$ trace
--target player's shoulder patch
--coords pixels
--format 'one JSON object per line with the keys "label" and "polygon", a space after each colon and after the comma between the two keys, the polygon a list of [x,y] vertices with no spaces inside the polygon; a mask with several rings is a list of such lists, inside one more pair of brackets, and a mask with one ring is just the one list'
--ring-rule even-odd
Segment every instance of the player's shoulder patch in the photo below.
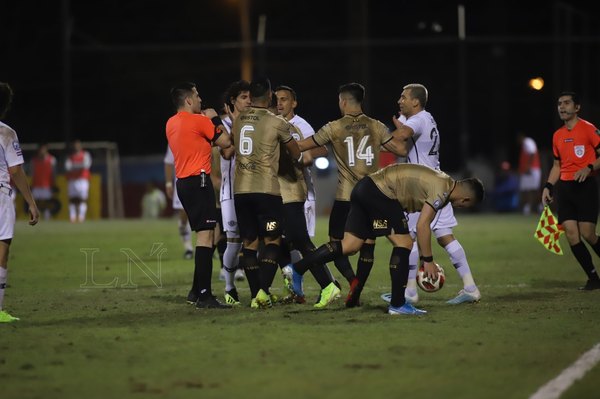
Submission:
{"label": "player's shoulder patch", "polygon": [[12,142],[13,149],[17,156],[22,156],[22,150],[21,150],[19,142],[16,140]]}

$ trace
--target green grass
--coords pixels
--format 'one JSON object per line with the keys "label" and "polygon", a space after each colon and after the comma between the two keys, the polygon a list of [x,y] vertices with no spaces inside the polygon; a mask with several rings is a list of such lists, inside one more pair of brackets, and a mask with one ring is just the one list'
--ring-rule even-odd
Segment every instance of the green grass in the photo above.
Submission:
{"label": "green grass", "polygon": [[[0,398],[190,398],[450,398],[526,398],[600,341],[600,292],[579,292],[575,289],[586,280],[562,238],[564,256],[551,255],[532,237],[537,218],[514,215],[460,215],[456,235],[467,251],[472,270],[483,296],[481,303],[454,307],[444,304],[463,286],[442,250],[434,245],[436,260],[446,268],[446,285],[438,294],[421,294],[420,306],[430,312],[425,317],[390,317],[378,295],[389,290],[388,260],[391,246],[384,238],[377,240],[375,268],[363,293],[361,308],[345,309],[341,300],[325,311],[313,311],[310,305],[278,306],[266,311],[252,311],[248,308],[223,311],[197,310],[184,302],[191,281],[192,261],[184,261],[175,221],[102,221],[75,225],[59,222],[42,223],[34,229],[19,221],[11,250],[5,307],[22,321],[0,326]],[[565,393],[564,398],[597,398],[598,366]],[[136,264],[147,271],[150,278],[132,261],[128,280],[126,248],[139,257]],[[306,275],[307,296],[316,297],[318,287],[310,275]],[[326,220],[319,220],[317,246],[325,242]],[[249,302],[247,284],[239,283],[239,291],[246,306]],[[91,285],[90,270],[97,284],[117,283],[103,288],[80,288]],[[220,295],[224,284],[218,281],[215,267],[213,290]],[[281,280],[276,278],[274,293],[280,292]]]}

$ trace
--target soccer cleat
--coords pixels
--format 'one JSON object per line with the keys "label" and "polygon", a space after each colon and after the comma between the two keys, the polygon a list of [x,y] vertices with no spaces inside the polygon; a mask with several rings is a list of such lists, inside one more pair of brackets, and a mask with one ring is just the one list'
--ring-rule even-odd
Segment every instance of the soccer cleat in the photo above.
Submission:
{"label": "soccer cleat", "polygon": [[284,279],[284,290],[286,294],[284,298],[287,300],[292,300],[300,304],[305,303],[305,301],[302,284],[303,284],[303,279],[302,275],[298,274],[293,268],[291,264],[282,268],[282,272]]}
{"label": "soccer cleat", "polygon": [[251,299],[250,308],[253,309],[258,309],[259,307],[258,303],[256,299],[257,298],[253,298]]}
{"label": "soccer cleat", "polygon": [[274,294],[270,293],[269,295],[270,301],[271,299],[271,304],[276,304],[281,301],[280,300],[279,297]]}
{"label": "soccer cleat", "polygon": [[0,311],[0,323],[8,323],[20,320],[18,317],[15,317],[9,314],[8,312],[4,311]]}
{"label": "soccer cleat", "polygon": [[600,289],[600,280],[594,280],[588,279],[585,285],[578,288],[580,290],[586,291]]}
{"label": "soccer cleat", "polygon": [[187,303],[192,305],[196,304],[196,303],[198,299],[198,295],[192,290],[190,290],[186,299]]}
{"label": "soccer cleat", "polygon": [[258,307],[263,309],[272,307],[272,303],[270,295],[265,292],[264,290],[260,289],[257,294],[255,299],[258,306]]}
{"label": "soccer cleat", "polygon": [[224,297],[225,303],[229,305],[236,306],[240,305],[239,297],[236,288],[231,289],[233,290],[226,291]]}
{"label": "soccer cleat", "polygon": [[186,250],[183,255],[184,259],[189,260],[193,259],[194,255],[194,254],[192,250]]}
{"label": "soccer cleat", "polygon": [[427,313],[427,311],[415,308],[412,304],[406,303],[399,307],[394,307],[390,305],[388,308],[388,314],[393,315],[423,315]]}
{"label": "soccer cleat", "polygon": [[380,297],[383,301],[389,304],[391,302],[391,298],[392,294],[390,293],[385,293],[380,296]]}
{"label": "soccer cleat", "polygon": [[350,284],[349,292],[345,301],[345,305],[347,308],[351,308],[355,307],[360,306],[360,297],[363,287],[363,286],[360,282],[356,276]]}
{"label": "soccer cleat", "polygon": [[234,277],[235,281],[243,281],[245,278],[245,274],[243,269],[239,268],[235,270]]}
{"label": "soccer cleat", "polygon": [[232,306],[221,303],[215,296],[210,295],[206,298],[198,299],[196,303],[196,308],[201,309],[228,309]]}
{"label": "soccer cleat", "polygon": [[319,309],[324,309],[340,295],[340,290],[332,281],[328,286],[321,290],[319,299],[313,306],[314,308]]}
{"label": "soccer cleat", "polygon": [[448,301],[445,303],[455,305],[465,303],[475,303],[479,301],[481,297],[481,295],[478,289],[472,292],[468,292],[462,289],[455,298]]}

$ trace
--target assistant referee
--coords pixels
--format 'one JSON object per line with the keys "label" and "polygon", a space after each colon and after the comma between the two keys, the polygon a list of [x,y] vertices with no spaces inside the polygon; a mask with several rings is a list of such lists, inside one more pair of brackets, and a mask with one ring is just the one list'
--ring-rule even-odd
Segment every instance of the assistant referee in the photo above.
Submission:
{"label": "assistant referee", "polygon": [[166,137],[174,158],[175,173],[177,178],[176,190],[190,223],[191,229],[197,233],[195,256],[195,267],[192,287],[187,298],[188,302],[195,303],[197,308],[222,308],[230,306],[220,303],[212,293],[211,285],[214,229],[217,221],[216,200],[210,177],[212,156],[211,149],[213,144],[219,147],[224,158],[228,159],[235,153],[230,137],[224,130],[220,119],[214,109],[201,110],[202,102],[195,84],[187,82],[174,86],[171,90],[171,98],[178,112],[168,120],[166,126]]}

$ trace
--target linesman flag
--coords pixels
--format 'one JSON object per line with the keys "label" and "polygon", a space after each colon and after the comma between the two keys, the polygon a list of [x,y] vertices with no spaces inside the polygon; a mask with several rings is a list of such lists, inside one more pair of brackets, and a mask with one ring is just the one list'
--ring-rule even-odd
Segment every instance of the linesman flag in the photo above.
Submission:
{"label": "linesman flag", "polygon": [[545,207],[540,217],[534,236],[546,249],[555,254],[559,255],[563,255],[563,252],[560,246],[559,239],[560,236],[564,231],[561,225],[557,223],[557,220],[552,213],[548,205]]}

